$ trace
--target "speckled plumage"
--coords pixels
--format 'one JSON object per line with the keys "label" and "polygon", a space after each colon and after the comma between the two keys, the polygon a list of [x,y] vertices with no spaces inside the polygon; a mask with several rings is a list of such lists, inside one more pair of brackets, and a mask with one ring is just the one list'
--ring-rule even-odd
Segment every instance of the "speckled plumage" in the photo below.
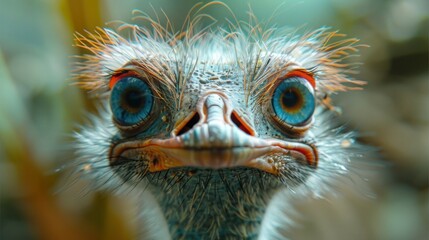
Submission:
{"label": "speckled plumage", "polygon": [[[167,222],[169,233],[165,231],[163,223],[156,224],[147,216],[145,221],[151,222],[154,234],[168,234],[174,239],[256,239],[266,239],[281,238],[272,227],[286,220],[280,215],[263,218],[268,204],[275,194],[281,190],[318,194],[324,191],[335,176],[347,174],[347,162],[358,153],[353,143],[354,134],[342,132],[335,119],[335,115],[325,97],[332,92],[350,90],[363,82],[352,80],[347,76],[354,67],[341,62],[349,53],[355,51],[356,39],[332,41],[339,34],[322,29],[299,36],[280,29],[264,29],[259,25],[252,26],[243,24],[230,25],[228,31],[214,26],[196,31],[201,14],[197,15],[187,22],[185,30],[174,32],[149,19],[153,29],[148,29],[129,24],[121,27],[132,31],[132,38],[125,39],[111,29],[98,29],[95,34],[77,35],[77,45],[91,51],[92,55],[83,56],[83,61],[78,64],[77,75],[81,85],[98,93],[102,101],[107,102],[110,90],[109,81],[116,74],[129,70],[138,71],[151,87],[157,102],[156,113],[149,122],[150,127],[141,126],[131,132],[115,125],[112,121],[109,107],[102,108],[99,117],[92,117],[93,125],[84,128],[76,135],[81,172],[92,178],[98,186],[115,189],[138,185],[133,191],[147,190],[154,195]],[[271,138],[302,143],[317,149],[318,161],[311,166],[288,154],[268,154],[261,157],[271,164],[277,174],[241,166],[215,169],[180,167],[154,172],[148,166],[155,161],[159,153],[144,151],[132,157],[121,155],[112,155],[116,146],[128,142],[152,139],[165,139],[171,136],[180,124],[192,117],[202,96],[211,92],[224,95],[229,106],[254,130],[256,137],[263,139]],[[312,75],[316,81],[315,92],[318,106],[309,127],[284,129],[273,123],[269,106],[272,92],[278,78],[296,69],[303,70]],[[142,199],[143,208],[151,209],[154,205]],[[220,154],[213,150],[212,154]]]}

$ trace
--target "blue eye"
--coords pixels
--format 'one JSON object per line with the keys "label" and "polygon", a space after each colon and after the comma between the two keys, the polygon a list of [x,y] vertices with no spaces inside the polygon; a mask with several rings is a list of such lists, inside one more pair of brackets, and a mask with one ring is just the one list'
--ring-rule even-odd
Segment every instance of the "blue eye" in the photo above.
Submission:
{"label": "blue eye", "polygon": [[147,119],[152,109],[153,103],[153,95],[151,90],[147,84],[143,80],[133,77],[125,77],[117,82],[114,86],[111,93],[110,103],[113,114],[115,119],[118,123],[122,125],[127,126],[135,125]]}
{"label": "blue eye", "polygon": [[300,77],[291,77],[284,80],[277,87],[274,91],[272,99],[272,105],[274,112],[280,120],[290,125],[302,125],[306,123],[312,116],[315,109],[315,100],[313,88],[307,80]]}

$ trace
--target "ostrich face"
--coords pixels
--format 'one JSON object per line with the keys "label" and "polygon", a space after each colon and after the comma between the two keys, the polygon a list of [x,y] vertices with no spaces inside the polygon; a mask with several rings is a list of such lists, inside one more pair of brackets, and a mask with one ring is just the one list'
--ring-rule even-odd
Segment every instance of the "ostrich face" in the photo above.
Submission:
{"label": "ostrich face", "polygon": [[[247,169],[254,169],[269,176],[280,185],[285,176],[305,179],[305,172],[309,172],[317,166],[317,148],[297,137],[303,135],[311,123],[315,102],[313,77],[303,69],[288,71],[279,74],[278,79],[272,79],[264,92],[250,103],[246,103],[246,95],[243,84],[245,73],[228,58],[226,63],[210,62],[212,56],[208,56],[208,61],[196,62],[195,68],[185,83],[180,103],[167,101],[168,96],[175,95],[162,85],[163,81],[146,73],[140,64],[129,64],[115,73],[110,83],[111,89],[110,104],[113,115],[113,120],[119,131],[110,149],[109,159],[111,167],[120,171],[121,167],[131,161],[141,162],[135,171],[150,175],[159,172],[176,175],[180,172],[187,172],[192,175],[202,169],[214,171],[231,169],[236,172]],[[301,169],[299,174],[288,175],[288,171],[297,171]],[[178,63],[172,62],[172,67]],[[176,108],[169,107],[180,105]]]}
{"label": "ostrich face", "polygon": [[83,169],[101,183],[132,184],[147,183],[159,201],[174,237],[200,237],[204,231],[212,238],[231,236],[250,238],[256,236],[266,205],[273,193],[280,189],[303,185],[314,191],[323,189],[323,183],[328,177],[346,172],[345,164],[349,158],[350,134],[335,130],[327,94],[350,89],[346,84],[362,84],[346,77],[350,66],[341,62],[349,51],[354,51],[355,39],[329,43],[336,33],[320,30],[298,37],[280,31],[269,37],[265,34],[237,27],[233,34],[220,30],[197,32],[192,29],[173,35],[154,23],[154,34],[145,29],[130,25],[133,32],[132,40],[124,39],[111,30],[103,29],[88,37],[77,36],[78,46],[90,50],[94,55],[83,56],[78,75],[84,87],[102,92],[101,97],[109,105],[100,117],[94,117],[94,126],[86,128],[78,134],[79,152],[83,160]]}

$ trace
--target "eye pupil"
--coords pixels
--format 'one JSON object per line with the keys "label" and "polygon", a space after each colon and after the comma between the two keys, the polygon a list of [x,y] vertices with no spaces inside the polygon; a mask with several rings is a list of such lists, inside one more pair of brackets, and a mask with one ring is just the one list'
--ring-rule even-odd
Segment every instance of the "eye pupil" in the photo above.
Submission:
{"label": "eye pupil", "polygon": [[130,90],[125,92],[122,98],[123,99],[123,103],[122,103],[124,107],[131,111],[137,111],[142,107],[144,106],[145,102],[145,97],[144,97],[142,92],[138,90],[132,89]]}
{"label": "eye pupil", "polygon": [[296,90],[291,88],[287,90],[286,90],[281,98],[283,106],[287,107],[288,108],[293,108],[297,106],[300,102],[300,97]]}

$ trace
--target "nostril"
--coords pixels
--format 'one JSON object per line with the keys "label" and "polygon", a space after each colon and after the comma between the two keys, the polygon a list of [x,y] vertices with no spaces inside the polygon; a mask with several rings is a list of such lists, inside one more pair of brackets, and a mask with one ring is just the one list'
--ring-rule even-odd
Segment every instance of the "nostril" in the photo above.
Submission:
{"label": "nostril", "polygon": [[231,114],[231,120],[234,124],[237,127],[245,133],[251,136],[255,136],[256,134],[254,130],[240,117],[236,111],[233,111]]}
{"label": "nostril", "polygon": [[199,122],[200,118],[199,114],[196,111],[192,116],[191,118],[186,118],[188,119],[184,120],[188,122],[183,123],[179,129],[176,129],[176,136],[179,136],[187,132],[191,129],[193,128],[193,126]]}

